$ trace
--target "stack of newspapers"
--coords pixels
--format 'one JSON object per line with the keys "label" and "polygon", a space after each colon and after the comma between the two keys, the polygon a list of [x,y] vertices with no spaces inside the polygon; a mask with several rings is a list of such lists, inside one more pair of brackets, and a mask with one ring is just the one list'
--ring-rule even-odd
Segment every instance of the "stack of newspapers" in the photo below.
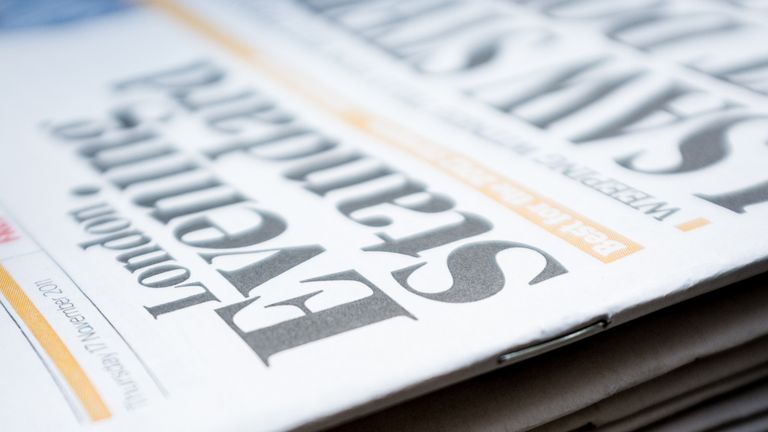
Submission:
{"label": "stack of newspapers", "polygon": [[0,0],[0,384],[0,431],[262,431],[335,429],[340,431],[768,431],[768,131],[768,6],[757,0],[260,0],[34,1]]}

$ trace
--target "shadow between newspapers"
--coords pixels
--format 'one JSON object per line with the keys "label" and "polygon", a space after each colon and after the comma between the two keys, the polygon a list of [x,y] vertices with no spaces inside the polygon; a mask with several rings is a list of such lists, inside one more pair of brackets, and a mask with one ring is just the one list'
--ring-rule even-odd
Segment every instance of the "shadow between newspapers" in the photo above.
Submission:
{"label": "shadow between newspapers", "polygon": [[[768,394],[746,407],[744,392],[756,392],[753,388],[768,379],[768,283],[768,274],[762,274],[669,307],[574,343],[395,406],[333,429],[337,432],[366,431],[423,431],[428,432],[477,431],[523,431],[548,432],[664,430],[713,430],[739,420],[739,413],[748,412],[743,416],[760,416],[768,407]],[[724,398],[728,399],[718,416],[696,416],[689,423],[679,420]]]}

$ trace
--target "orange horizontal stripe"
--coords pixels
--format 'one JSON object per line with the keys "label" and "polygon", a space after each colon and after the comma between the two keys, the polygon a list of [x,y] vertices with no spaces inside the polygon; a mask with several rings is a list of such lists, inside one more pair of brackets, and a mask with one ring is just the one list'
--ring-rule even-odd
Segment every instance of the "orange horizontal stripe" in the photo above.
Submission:
{"label": "orange horizontal stripe", "polygon": [[[338,95],[323,95],[314,82],[309,85],[307,81],[296,77],[290,71],[280,68],[231,34],[226,33],[202,17],[170,0],[147,0],[148,4],[170,16],[284,86],[301,95],[323,109],[335,115],[347,124],[377,139],[381,142],[406,152],[482,193],[487,197],[506,207],[522,217],[603,262],[608,263],[624,257],[642,249],[641,245],[563,206],[459,153],[455,152],[410,132],[397,124],[339,99]],[[543,215],[554,212],[562,215],[559,224]],[[523,195],[527,197],[524,203],[519,198]],[[512,194],[516,198],[510,200]]]}
{"label": "orange horizontal stripe", "polygon": [[683,223],[681,223],[675,226],[680,231],[686,232],[708,225],[710,222],[707,218],[699,217]]}
{"label": "orange horizontal stripe", "polygon": [[82,406],[90,420],[95,421],[106,419],[112,417],[110,411],[85,373],[75,358],[48,322],[2,265],[0,265],[0,292],[7,300],[10,305],[50,359]]}

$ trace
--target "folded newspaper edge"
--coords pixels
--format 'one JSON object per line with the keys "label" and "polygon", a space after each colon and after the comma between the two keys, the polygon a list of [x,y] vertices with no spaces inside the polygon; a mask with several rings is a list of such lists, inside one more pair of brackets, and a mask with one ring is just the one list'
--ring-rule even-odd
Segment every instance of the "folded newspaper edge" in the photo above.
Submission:
{"label": "folded newspaper edge", "polygon": [[[592,424],[600,427],[615,420],[631,424],[634,411],[665,411],[701,400],[700,396],[765,373],[763,364],[768,354],[768,325],[763,318],[768,296],[764,290],[766,277],[761,275],[724,290],[706,294],[690,301],[669,307],[554,353],[473,379],[388,409],[350,424],[341,430],[387,431],[393,429],[420,431],[499,430],[528,430],[554,432],[580,430]],[[686,392],[755,368],[747,377],[739,376],[714,388],[704,388],[699,394]]]}
{"label": "folded newspaper edge", "polygon": [[300,0],[285,2],[230,0],[220,2],[158,0],[139,5],[104,0],[65,12],[33,1],[0,18],[0,54],[9,63],[0,76],[4,147],[0,152],[0,336],[5,350],[0,377],[14,393],[1,409],[8,428],[126,431],[149,427],[170,431],[316,428],[526,358],[766,270],[768,245],[764,240],[768,193],[765,165],[768,122],[762,47],[752,42],[768,36],[765,15],[743,2],[695,1],[671,4],[635,0],[613,5],[598,1],[393,1]]}

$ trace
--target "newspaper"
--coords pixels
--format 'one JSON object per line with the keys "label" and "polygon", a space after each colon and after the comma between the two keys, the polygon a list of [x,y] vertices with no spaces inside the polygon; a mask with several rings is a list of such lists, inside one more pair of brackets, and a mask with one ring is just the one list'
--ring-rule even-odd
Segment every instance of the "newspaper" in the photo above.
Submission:
{"label": "newspaper", "polygon": [[614,431],[634,431],[718,395],[768,376],[768,325],[764,318],[768,300],[765,274],[667,308],[554,352],[548,353],[520,364],[483,375],[395,406],[337,428],[334,432],[368,431],[383,432],[392,430],[421,432],[502,431],[568,432],[599,428]]}
{"label": "newspaper", "polygon": [[2,148],[0,155],[0,330],[3,391],[3,430],[278,430],[321,427],[551,349],[764,270],[768,247],[762,236],[768,210],[765,75],[765,12],[749,2],[557,1],[205,1],[157,0],[136,5],[102,0],[65,10],[42,2],[9,2],[0,21]]}

